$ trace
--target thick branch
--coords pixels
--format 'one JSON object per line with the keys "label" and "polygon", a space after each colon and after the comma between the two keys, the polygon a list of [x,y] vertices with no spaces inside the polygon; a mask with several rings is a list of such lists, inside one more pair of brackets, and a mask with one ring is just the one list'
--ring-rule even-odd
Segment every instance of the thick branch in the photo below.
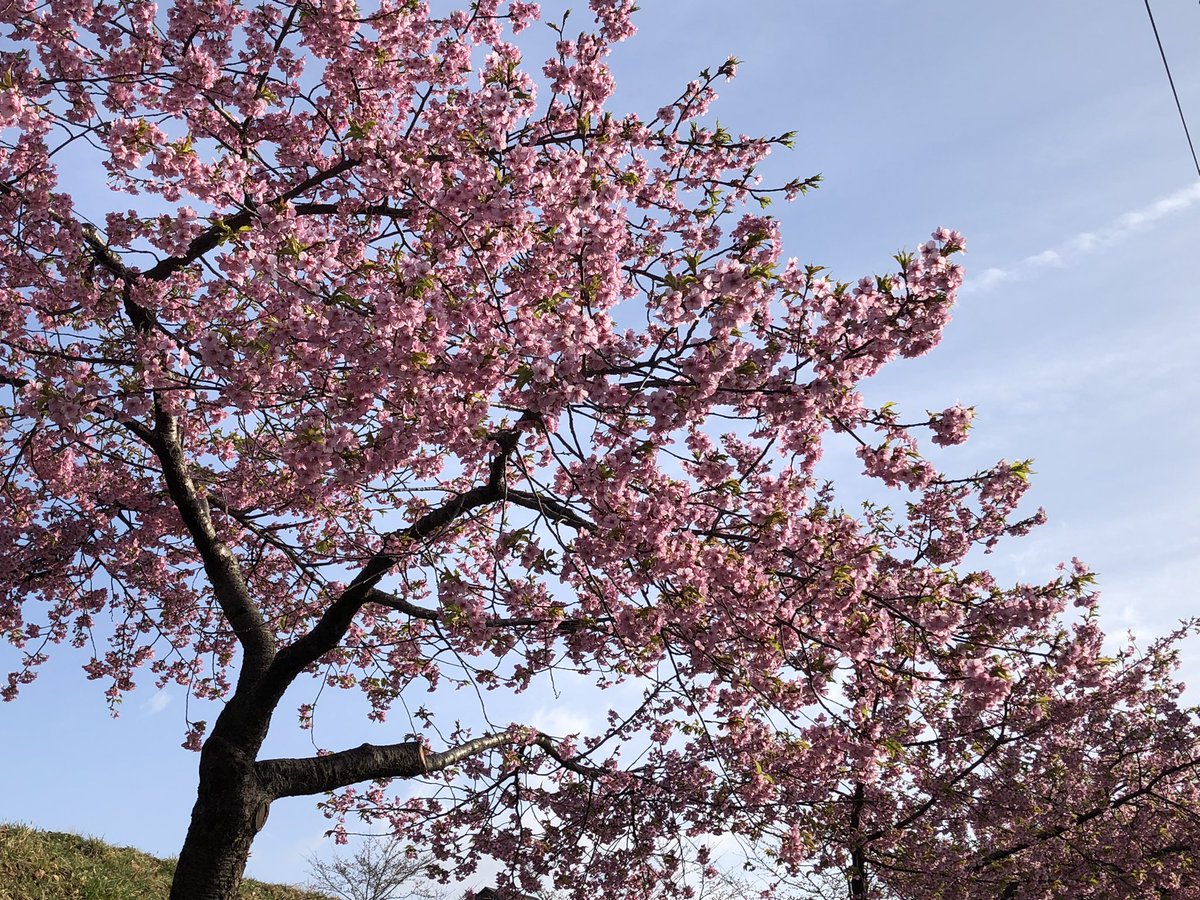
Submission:
{"label": "thick branch", "polygon": [[[162,260],[141,276],[151,280],[162,281],[199,259],[219,245],[228,234],[250,224],[255,215],[254,209],[244,209],[240,212],[224,218],[208,228],[192,240],[183,254]],[[316,173],[276,199],[274,203],[287,202],[330,179],[342,174],[357,165],[358,160],[346,159],[327,169]]]}
{"label": "thick branch", "polygon": [[538,733],[534,743],[541,748],[546,754],[566,769],[589,778],[597,778],[604,774],[604,770],[593,767],[583,765],[574,758],[568,758],[561,755],[556,748],[554,738],[543,733]]}
{"label": "thick branch", "polygon": [[[301,671],[338,646],[358,611],[368,602],[379,580],[400,561],[401,556],[385,551],[373,556],[351,583],[333,602],[309,632],[278,653],[263,681],[261,699],[272,706]],[[502,500],[506,494],[505,473],[509,457],[515,449],[519,434],[515,429],[501,432],[492,437],[500,447],[490,463],[488,481],[447,501],[407,527],[388,536],[388,543],[401,544],[420,541],[437,533],[470,510]]]}
{"label": "thick branch", "polygon": [[[258,776],[264,787],[275,797],[311,795],[331,791],[360,782],[394,778],[412,778],[448,769],[476,755],[514,743],[517,739],[507,731],[481,736],[441,752],[427,750],[419,740],[386,745],[364,744],[356,748],[309,758],[279,758],[260,761],[256,766]],[[589,778],[597,778],[604,774],[603,770],[583,765],[558,753],[552,736],[538,732],[532,742],[563,768]]]}
{"label": "thick branch", "polygon": [[408,218],[409,214],[400,208],[385,204],[369,204],[351,207],[346,207],[338,203],[305,202],[294,204],[293,208],[298,215],[339,215],[362,216],[377,216],[382,218],[401,219]]}
{"label": "thick branch", "polygon": [[[268,675],[271,684],[265,689],[283,688],[308,665],[337,647],[357,612],[370,598],[375,585],[399,560],[398,556],[384,552],[375,555],[352,582],[329,607],[311,630],[279,653]],[[436,533],[467,511],[497,501],[501,496],[500,490],[489,485],[475,488],[456,497],[422,517],[407,528],[390,536],[394,540],[418,540]]]}
{"label": "thick branch", "polygon": [[368,592],[364,602],[380,605],[406,614],[411,618],[434,622],[441,621],[442,615],[437,611],[420,606],[395,595],[373,588]]}
{"label": "thick branch", "polygon": [[133,272],[127,267],[121,259],[107,244],[93,227],[89,225],[83,225],[83,231],[84,237],[97,262],[116,276],[128,282],[133,276]]}
{"label": "thick branch", "polygon": [[[206,504],[197,491],[189,473],[175,419],[158,409],[154,431],[127,417],[114,414],[113,419],[147,443],[159,458],[169,495],[177,508],[201,557],[216,598],[243,648],[245,658],[238,685],[256,680],[266,669],[274,655],[274,640],[259,611],[251,599],[236,559],[227,545],[218,537]],[[64,228],[78,228],[97,263],[124,281],[123,297],[126,310],[137,328],[145,333],[157,325],[152,315],[133,301],[130,292],[131,285],[140,275],[128,267],[108,246],[93,226],[76,222],[67,216],[51,212],[51,219]],[[0,183],[0,191],[26,200],[22,192],[9,185]],[[3,382],[17,388],[28,382],[3,375]]]}
{"label": "thick branch", "polygon": [[514,737],[508,733],[487,734],[441,752],[427,751],[419,741],[412,741],[382,746],[367,744],[352,749],[310,758],[280,758],[261,761],[257,765],[258,776],[266,789],[276,797],[311,795],[330,791],[359,782],[391,778],[411,778],[446,769],[480,753],[510,744]]}
{"label": "thick branch", "polygon": [[274,637],[250,595],[235,555],[216,533],[207,504],[199,494],[188,471],[175,420],[170,416],[160,412],[152,435],[144,434],[160,461],[168,492],[186,526],[201,557],[215,596],[243,648],[245,658],[239,677],[239,687],[254,682],[266,671],[274,656]]}

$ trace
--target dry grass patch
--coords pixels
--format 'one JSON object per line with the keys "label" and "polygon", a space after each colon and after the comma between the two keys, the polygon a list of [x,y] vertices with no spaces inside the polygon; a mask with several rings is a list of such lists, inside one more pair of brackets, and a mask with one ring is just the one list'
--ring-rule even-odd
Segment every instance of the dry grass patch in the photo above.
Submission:
{"label": "dry grass patch", "polygon": [[[115,847],[102,841],[73,834],[42,831],[21,825],[0,824],[0,900],[158,900],[167,898],[175,860],[164,860],[131,848]],[[327,900],[326,896],[295,887],[269,884],[248,880],[242,885],[241,900]]]}

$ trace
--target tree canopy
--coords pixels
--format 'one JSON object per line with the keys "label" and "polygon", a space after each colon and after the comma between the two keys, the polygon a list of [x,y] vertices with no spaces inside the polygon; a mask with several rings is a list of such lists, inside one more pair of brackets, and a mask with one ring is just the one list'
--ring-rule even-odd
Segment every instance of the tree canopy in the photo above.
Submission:
{"label": "tree canopy", "polygon": [[[789,138],[731,134],[709,115],[717,84],[736,75],[736,59],[704,72],[650,117],[613,110],[609,47],[634,35],[630,0],[590,0],[594,19],[581,34],[554,18],[555,53],[532,75],[515,41],[541,14],[535,3],[482,0],[444,16],[415,0],[301,2],[14,0],[0,11],[7,42],[0,55],[0,385],[3,389],[0,629],[22,655],[2,691],[12,700],[56,645],[73,645],[111,702],[133,688],[139,671],[225,705],[214,723],[191,722],[185,744],[201,752],[199,792],[172,897],[230,897],[274,798],[328,793],[331,815],[363,813],[436,853],[444,878],[468,875],[490,857],[509,886],[619,899],[686,895],[719,844],[738,846],[778,896],[819,896],[825,878],[848,897],[1120,897],[1197,890],[1197,717],[1178,703],[1173,634],[1145,649],[1105,655],[1091,573],[1076,560],[1037,584],[1002,584],[978,555],[1042,522],[1022,509],[1030,465],[1002,460],[978,473],[943,473],[921,448],[965,441],[974,411],[962,406],[916,415],[866,404],[859,386],[894,358],[922,356],[939,342],[962,278],[963,236],[941,227],[882,274],[844,282],[785,256],[770,201],[802,195],[816,179],[764,186],[755,167]],[[389,724],[390,743],[337,747],[303,760],[259,756],[288,687],[311,676],[366,695],[380,723],[405,699],[416,726]],[[566,671],[593,681],[609,713],[595,733],[549,734],[521,720],[468,719],[448,695],[459,686],[489,697],[538,690]],[[895,502],[847,510],[815,469],[823,451],[849,446]],[[79,198],[78,171],[106,184]]]}

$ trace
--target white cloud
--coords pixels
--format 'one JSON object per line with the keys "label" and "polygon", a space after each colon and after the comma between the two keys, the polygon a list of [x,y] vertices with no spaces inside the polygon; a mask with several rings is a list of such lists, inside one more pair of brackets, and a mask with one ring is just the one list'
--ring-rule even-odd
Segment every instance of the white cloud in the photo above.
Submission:
{"label": "white cloud", "polygon": [[1039,266],[1053,266],[1058,267],[1065,264],[1063,257],[1059,252],[1053,249],[1049,249],[1028,258],[1029,264]]}
{"label": "white cloud", "polygon": [[962,290],[981,292],[989,290],[1002,283],[1022,281],[1047,268],[1059,268],[1074,264],[1083,256],[1119,244],[1135,234],[1148,229],[1163,219],[1188,209],[1200,202],[1200,180],[1148,205],[1121,215],[1109,226],[1099,231],[1085,231],[1073,236],[1056,246],[1028,256],[1008,266],[988,268],[979,275],[969,279]]}
{"label": "white cloud", "polygon": [[142,709],[149,715],[156,715],[162,712],[171,702],[171,695],[165,690],[160,690],[142,703]]}
{"label": "white cloud", "polygon": [[562,737],[573,734],[589,734],[592,727],[590,718],[581,712],[559,706],[541,706],[533,716],[530,722],[530,726],[547,734],[557,737]]}

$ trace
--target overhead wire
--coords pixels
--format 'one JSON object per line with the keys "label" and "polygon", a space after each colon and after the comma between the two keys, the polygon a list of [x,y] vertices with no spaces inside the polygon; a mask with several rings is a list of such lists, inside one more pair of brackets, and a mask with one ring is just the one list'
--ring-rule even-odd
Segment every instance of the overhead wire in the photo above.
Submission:
{"label": "overhead wire", "polygon": [[1157,27],[1150,5],[1150,0],[1144,0],[1145,6],[1160,53],[1184,131],[1198,176],[1200,173],[1200,163],[1187,123],[1186,119]]}

